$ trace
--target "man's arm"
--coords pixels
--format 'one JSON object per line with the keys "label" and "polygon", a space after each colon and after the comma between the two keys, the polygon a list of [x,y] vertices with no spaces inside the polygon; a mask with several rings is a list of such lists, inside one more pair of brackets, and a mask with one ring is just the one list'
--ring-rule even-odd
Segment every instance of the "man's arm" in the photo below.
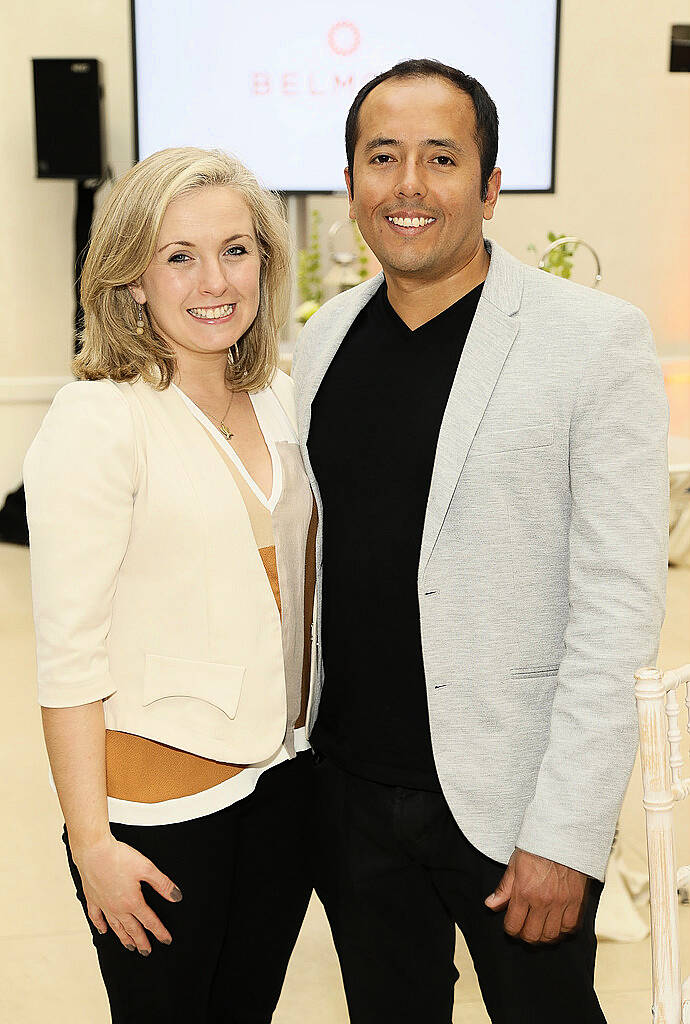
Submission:
{"label": "man's arm", "polygon": [[655,663],[664,611],[668,534],[667,404],[649,325],[641,312],[629,306],[617,318],[608,335],[594,341],[580,383],[570,431],[570,484],[572,504],[569,538],[569,617],[551,719],[550,738],[540,769],[535,794],[526,811],[513,856],[500,886],[486,904],[497,910],[508,904],[506,929],[530,941],[549,941],[572,928],[584,895],[587,875],[603,879],[618,815],[633,764],[638,737],[632,678],[638,666]]}

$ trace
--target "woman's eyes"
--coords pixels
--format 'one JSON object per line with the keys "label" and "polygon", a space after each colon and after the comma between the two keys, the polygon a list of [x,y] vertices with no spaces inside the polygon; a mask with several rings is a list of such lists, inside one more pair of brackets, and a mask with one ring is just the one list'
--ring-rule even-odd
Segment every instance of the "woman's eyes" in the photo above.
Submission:
{"label": "woman's eyes", "polygon": [[[228,254],[235,257],[243,255],[247,253],[247,248],[240,244],[230,246],[226,249],[224,254]],[[188,262],[191,258],[187,253],[176,253],[169,257],[168,263],[181,264]]]}

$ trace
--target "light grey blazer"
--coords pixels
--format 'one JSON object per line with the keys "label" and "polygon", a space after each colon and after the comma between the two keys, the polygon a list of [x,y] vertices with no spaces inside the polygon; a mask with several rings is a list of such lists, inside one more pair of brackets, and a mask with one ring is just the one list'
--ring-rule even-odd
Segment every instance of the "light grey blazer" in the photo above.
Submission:
{"label": "light grey blazer", "polygon": [[[526,266],[492,242],[490,268],[451,391],[439,435],[423,533],[418,578],[421,633],[433,751],[444,795],[458,824],[474,847],[504,864],[517,846],[602,879],[637,743],[633,672],[655,661],[664,611],[668,531],[667,402],[650,328],[642,312],[625,302]],[[302,453],[318,504],[317,601],[321,608],[323,508],[306,447],[313,398],[352,321],[381,284],[381,275],[331,300],[308,321],[301,336],[293,370]],[[309,726],[315,722],[324,669],[319,647]],[[370,635],[351,638],[365,659],[370,644],[396,641],[380,637],[373,622]],[[423,348],[409,374],[424,373]],[[390,443],[404,436],[404,422]]]}

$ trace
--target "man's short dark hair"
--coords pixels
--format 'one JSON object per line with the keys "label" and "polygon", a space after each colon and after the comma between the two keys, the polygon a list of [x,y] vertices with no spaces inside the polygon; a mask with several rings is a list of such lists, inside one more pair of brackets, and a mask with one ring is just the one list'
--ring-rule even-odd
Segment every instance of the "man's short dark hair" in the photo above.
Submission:
{"label": "man's short dark hair", "polygon": [[486,199],[489,178],[496,164],[498,145],[498,116],[495,104],[483,86],[474,78],[453,67],[431,59],[411,59],[400,63],[369,81],[360,89],[351,106],[346,121],[345,138],[346,152],[352,192],[354,193],[354,181],[353,174],[354,154],[359,132],[359,112],[364,101],[376,86],[390,79],[424,78],[433,77],[446,79],[471,98],[475,113],[475,139],[479,150],[481,171],[481,199]]}

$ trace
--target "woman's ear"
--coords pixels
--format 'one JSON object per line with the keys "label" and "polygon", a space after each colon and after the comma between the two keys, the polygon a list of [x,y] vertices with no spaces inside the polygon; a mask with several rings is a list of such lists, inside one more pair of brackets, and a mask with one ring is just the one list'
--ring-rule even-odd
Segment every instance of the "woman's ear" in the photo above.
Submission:
{"label": "woman's ear", "polygon": [[139,280],[126,285],[135,302],[143,306],[147,301],[145,292]]}

